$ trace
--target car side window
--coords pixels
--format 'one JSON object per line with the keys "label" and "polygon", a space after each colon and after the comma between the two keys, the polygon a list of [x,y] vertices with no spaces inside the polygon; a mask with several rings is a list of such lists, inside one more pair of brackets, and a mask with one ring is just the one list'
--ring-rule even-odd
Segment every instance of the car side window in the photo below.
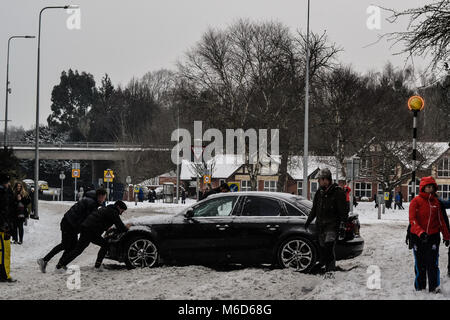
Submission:
{"label": "car side window", "polygon": [[242,211],[242,216],[279,216],[281,213],[281,208],[279,203],[275,200],[259,197],[246,197],[244,205]]}
{"label": "car side window", "polygon": [[225,216],[229,216],[232,212],[237,199],[237,197],[223,197],[219,198],[210,200],[198,205],[198,206],[193,208],[194,213],[193,217],[204,217]]}
{"label": "car side window", "polygon": [[287,203],[285,203],[285,204],[287,211],[287,216],[305,216],[305,214],[299,209],[295,207],[294,206]]}

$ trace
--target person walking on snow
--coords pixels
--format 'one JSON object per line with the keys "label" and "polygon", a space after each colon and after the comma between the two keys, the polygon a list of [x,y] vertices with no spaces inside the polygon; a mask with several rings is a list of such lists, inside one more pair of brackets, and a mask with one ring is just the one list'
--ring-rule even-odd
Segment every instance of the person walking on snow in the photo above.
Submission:
{"label": "person walking on snow", "polygon": [[101,236],[106,231],[113,225],[117,228],[119,232],[126,232],[130,228],[131,224],[124,225],[119,216],[128,209],[126,205],[123,201],[119,200],[113,205],[109,205],[105,208],[102,208],[88,216],[81,225],[81,231],[80,238],[74,249],[65,256],[62,256],[56,267],[59,270],[65,270],[67,265],[77,257],[88,247],[91,242],[101,247],[100,248],[95,265],[96,270],[100,269],[103,260],[107,252],[109,244],[107,240]]}
{"label": "person walking on snow", "polygon": [[320,268],[325,267],[325,272],[336,271],[336,265],[335,246],[337,239],[342,237],[345,230],[345,222],[348,217],[348,208],[346,204],[345,192],[336,183],[332,183],[332,176],[330,170],[327,168],[320,170],[318,177],[320,188],[314,197],[312,210],[304,226],[307,230],[312,221],[316,218],[316,225],[319,235],[319,252],[320,260],[317,267]]}
{"label": "person walking on snow", "polygon": [[1,173],[0,176],[0,282],[16,282],[16,280],[10,277],[11,249],[10,242],[12,227],[13,229],[12,218],[14,197],[10,187],[10,177],[6,174]]}
{"label": "person walking on snow", "polygon": [[14,197],[13,227],[13,231],[12,234],[14,242],[20,245],[23,243],[24,229],[24,223],[28,215],[28,206],[31,201],[28,194],[24,188],[22,182],[16,182],[13,189]]}
{"label": "person walking on snow", "polygon": [[417,291],[425,290],[428,276],[428,286],[429,292],[440,293],[439,264],[439,255],[440,233],[442,233],[445,245],[449,246],[450,233],[444,219],[444,214],[436,194],[437,189],[437,185],[434,179],[430,176],[421,179],[419,187],[419,195],[412,200],[409,207],[410,235],[415,262],[414,270],[415,274],[414,286]]}
{"label": "person walking on snow", "polygon": [[55,255],[64,250],[62,257],[65,257],[68,253],[74,249],[77,243],[81,225],[88,215],[97,210],[99,206],[102,206],[106,199],[107,193],[105,189],[99,189],[95,191],[92,190],[85,193],[85,196],[68,210],[65,214],[60,224],[62,239],[61,243],[56,246],[43,258],[38,259],[37,262],[42,273],[45,273],[47,264]]}

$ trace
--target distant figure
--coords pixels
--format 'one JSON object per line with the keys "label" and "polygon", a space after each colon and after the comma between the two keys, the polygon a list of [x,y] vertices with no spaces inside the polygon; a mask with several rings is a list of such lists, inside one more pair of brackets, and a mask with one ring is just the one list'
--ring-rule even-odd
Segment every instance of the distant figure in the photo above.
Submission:
{"label": "distant figure", "polygon": [[374,196],[375,208],[378,208],[378,195],[375,194]]}
{"label": "distant figure", "polygon": [[185,189],[182,189],[181,196],[182,204],[185,204],[186,200],[186,194]]}
{"label": "distant figure", "polygon": [[144,198],[144,193],[142,188],[139,188],[138,197],[139,202],[143,202]]}
{"label": "distant figure", "polygon": [[84,192],[84,188],[82,187],[81,186],[78,194],[78,200],[81,200],[83,198]]}

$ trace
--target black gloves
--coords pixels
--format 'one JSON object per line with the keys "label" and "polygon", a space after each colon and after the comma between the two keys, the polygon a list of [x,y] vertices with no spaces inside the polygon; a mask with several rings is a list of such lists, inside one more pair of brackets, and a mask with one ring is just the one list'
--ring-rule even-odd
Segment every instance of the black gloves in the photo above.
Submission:
{"label": "black gloves", "polygon": [[423,232],[420,236],[420,241],[421,239],[422,243],[427,243],[428,239],[428,234],[425,232]]}
{"label": "black gloves", "polygon": [[449,247],[450,243],[450,240],[443,240],[444,245],[447,247]]}

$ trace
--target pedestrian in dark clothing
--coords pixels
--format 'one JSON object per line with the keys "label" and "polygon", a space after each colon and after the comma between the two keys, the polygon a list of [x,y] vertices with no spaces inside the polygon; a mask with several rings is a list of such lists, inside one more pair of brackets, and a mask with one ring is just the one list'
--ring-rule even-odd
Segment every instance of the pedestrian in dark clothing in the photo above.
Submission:
{"label": "pedestrian in dark clothing", "polygon": [[400,197],[399,198],[399,205],[401,210],[404,210],[404,208],[402,204],[403,202],[403,195],[401,191],[398,192],[398,193]]}
{"label": "pedestrian in dark clothing", "polygon": [[14,199],[13,222],[12,220],[13,226],[12,236],[13,238],[13,243],[21,244],[23,243],[24,229],[24,223],[28,216],[28,205],[30,204],[31,200],[22,183],[20,182],[16,182],[13,189]]}
{"label": "pedestrian in dark clothing", "polygon": [[378,195],[374,195],[375,208],[378,208],[379,204],[378,206]]}
{"label": "pedestrian in dark clothing", "polygon": [[12,220],[12,215],[14,208],[13,204],[14,202],[14,198],[13,193],[10,187],[10,177],[6,174],[0,173],[0,282],[13,282],[17,281],[10,276],[11,249],[10,245],[11,233],[13,227]]}
{"label": "pedestrian in dark clothing", "polygon": [[212,189],[209,186],[206,192],[201,196],[199,200],[203,200],[205,199],[209,196],[213,194],[229,192],[230,190],[230,189],[227,183],[223,182],[219,187]]}
{"label": "pedestrian in dark clothing", "polygon": [[[439,199],[440,204],[442,212],[443,212],[444,221],[450,233],[450,227],[449,220],[447,214],[446,209],[450,209],[450,200],[445,200]],[[445,240],[444,238],[443,242],[448,249],[448,259],[447,274],[450,278],[450,246],[449,248],[450,243],[449,240]]]}
{"label": "pedestrian in dark clothing", "polygon": [[88,216],[81,225],[81,232],[79,241],[73,250],[61,258],[56,268],[59,269],[65,269],[65,267],[77,257],[88,247],[91,242],[101,247],[100,248],[95,265],[96,269],[100,268],[108,249],[108,243],[106,239],[101,236],[106,231],[113,225],[117,228],[119,232],[126,232],[131,225],[125,226],[119,216],[127,209],[126,205],[123,201],[119,200],[113,205],[109,205],[105,208],[102,208]]}
{"label": "pedestrian in dark clothing", "polygon": [[38,265],[40,266],[41,272],[45,273],[47,263],[57,254],[62,251],[64,251],[61,259],[74,249],[77,243],[81,225],[88,215],[97,210],[105,201],[107,194],[106,189],[99,189],[97,191],[92,190],[85,193],[85,196],[68,210],[65,214],[60,224],[62,237],[61,243],[56,246],[43,258],[37,260]]}
{"label": "pedestrian in dark clothing", "polygon": [[437,187],[435,180],[431,177],[425,177],[421,179],[419,188],[420,192],[411,202],[409,209],[410,231],[410,241],[412,241],[413,252],[415,260],[415,277],[414,286],[417,291],[425,290],[428,276],[428,288],[430,292],[440,293],[439,264],[439,255],[440,233],[443,234],[444,243],[448,246],[450,238],[450,232],[445,222],[445,218],[439,201],[436,195]]}
{"label": "pedestrian in dark clothing", "polygon": [[31,209],[30,216],[34,216],[35,208],[34,198],[34,194],[35,190],[33,186],[32,188],[31,186],[29,195],[31,202]]}
{"label": "pedestrian in dark clothing", "polygon": [[392,196],[392,192],[389,192],[389,196],[387,201],[386,202],[386,207],[387,209],[391,209],[392,207],[392,200],[393,202]]}
{"label": "pedestrian in dark clothing", "polygon": [[332,182],[332,176],[330,170],[326,168],[320,171],[318,176],[320,188],[316,193],[313,200],[313,206],[305,224],[305,229],[307,229],[311,222],[316,218],[316,227],[319,235],[319,261],[318,265],[320,268],[324,266],[326,272],[334,271],[336,268],[335,262],[336,258],[335,253],[335,247],[336,241],[344,235],[345,229],[345,223],[348,217],[348,212],[345,193],[338,185]]}
{"label": "pedestrian in dark clothing", "polygon": [[186,200],[186,191],[183,189],[181,193],[182,204],[185,204]]}
{"label": "pedestrian in dark clothing", "polygon": [[143,202],[144,198],[144,193],[142,187],[140,187],[139,190],[138,194],[138,198],[139,202]]}

